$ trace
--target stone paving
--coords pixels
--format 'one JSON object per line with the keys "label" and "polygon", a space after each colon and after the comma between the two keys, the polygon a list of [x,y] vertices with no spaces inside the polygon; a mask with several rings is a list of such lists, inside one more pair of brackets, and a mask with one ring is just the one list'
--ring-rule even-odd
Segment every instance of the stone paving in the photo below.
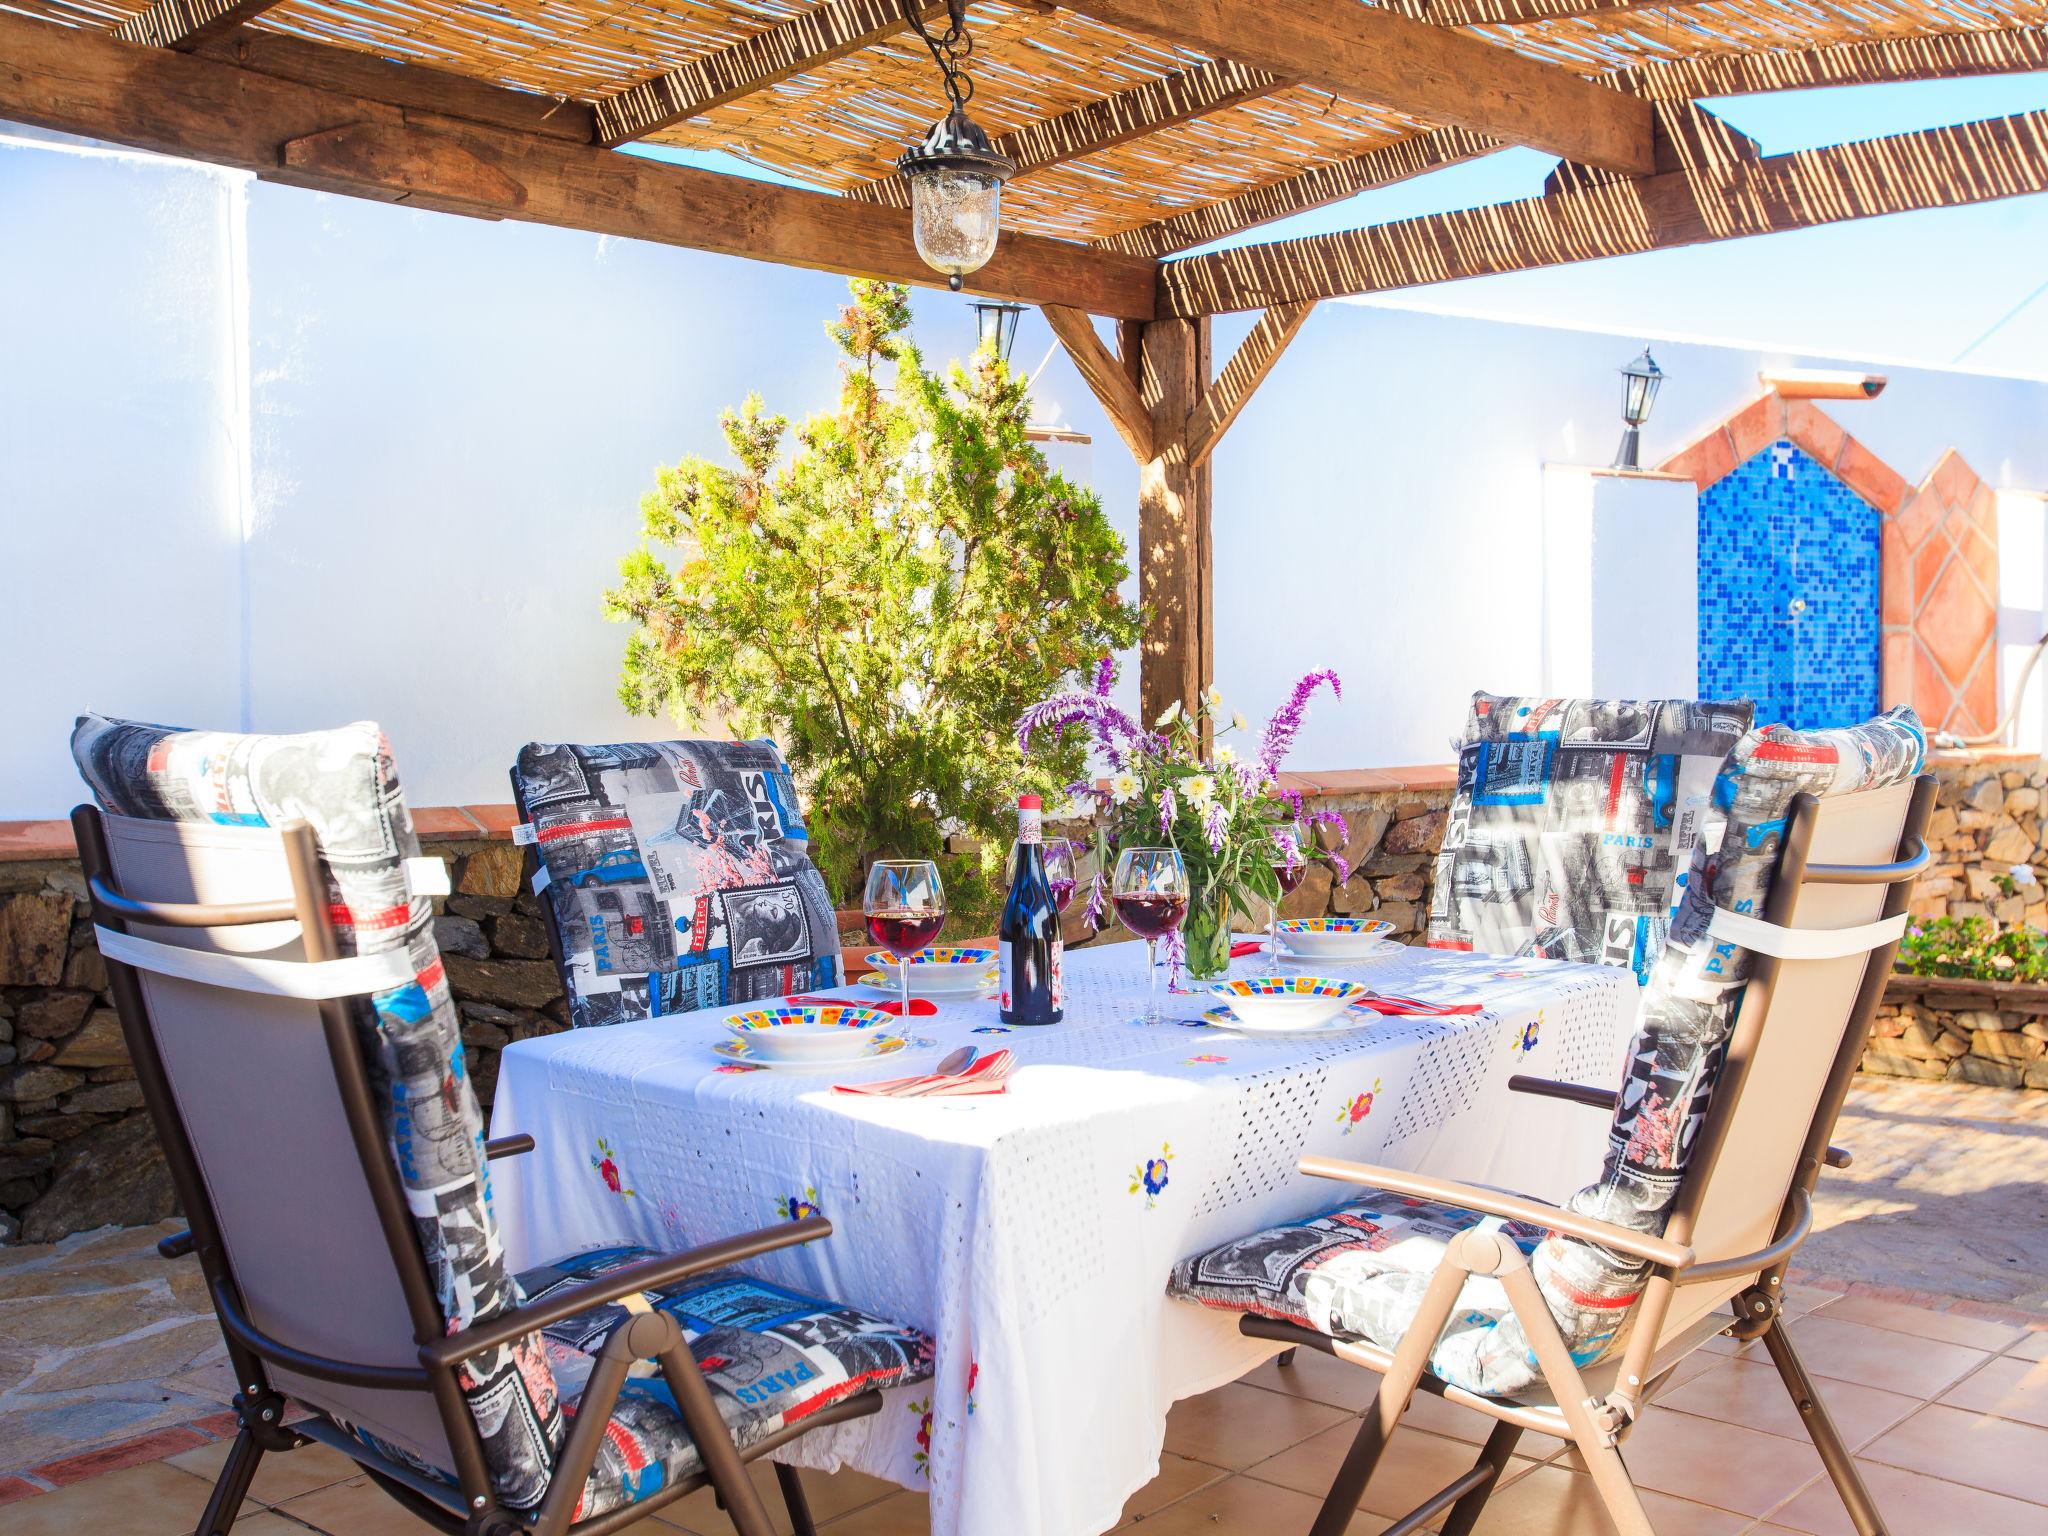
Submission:
{"label": "stone paving", "polygon": [[[1855,1153],[1855,1167],[1826,1175],[1819,1223],[1792,1291],[1796,1336],[1898,1536],[2043,1536],[2048,1524],[2048,1117],[2033,1095],[1940,1083],[1860,1082],[1836,1139]],[[234,1426],[223,1408],[233,1387],[193,1260],[163,1261],[152,1250],[168,1225],[84,1234],[50,1246],[0,1248],[0,1526],[10,1536],[164,1536],[192,1529]],[[1304,1350],[1291,1369],[1269,1363],[1242,1381],[1174,1407],[1158,1478],[1131,1500],[1124,1514],[1148,1536],[1300,1536],[1374,1387],[1370,1375]],[[1720,1339],[1689,1361],[1628,1442],[1627,1454],[1661,1536],[1845,1536],[1850,1528],[1778,1382],[1756,1349]],[[244,1536],[423,1536],[427,1530],[334,1453],[313,1446],[268,1462],[236,1531]],[[1349,1531],[1372,1536],[1417,1498],[1463,1469],[1487,1423],[1426,1397],[1417,1401]],[[1531,1437],[1479,1528],[1483,1534],[1607,1532],[1570,1451]],[[922,1536],[928,1527],[923,1495],[845,1472],[806,1480],[828,1536]],[[651,1517],[643,1529],[729,1536],[731,1528],[702,1492]]]}

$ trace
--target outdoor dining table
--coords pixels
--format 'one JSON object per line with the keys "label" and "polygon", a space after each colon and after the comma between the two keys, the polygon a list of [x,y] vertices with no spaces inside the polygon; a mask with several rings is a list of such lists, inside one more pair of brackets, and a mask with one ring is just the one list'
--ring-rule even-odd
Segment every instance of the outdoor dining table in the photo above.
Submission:
{"label": "outdoor dining table", "polygon": [[[675,1249],[821,1211],[834,1225],[831,1237],[750,1261],[751,1274],[924,1329],[938,1342],[934,1379],[890,1392],[881,1413],[807,1436],[779,1454],[829,1472],[845,1465],[928,1492],[934,1536],[1091,1536],[1116,1524],[1127,1498],[1156,1475],[1170,1404],[1238,1378],[1280,1347],[1240,1335],[1235,1316],[1169,1300],[1163,1288],[1173,1262],[1208,1245],[1334,1207],[1359,1191],[1296,1171],[1306,1153],[1377,1162],[1562,1199],[1598,1168],[1605,1114],[1508,1090],[1515,1072],[1601,1085],[1619,1081],[1638,990],[1627,970],[1406,947],[1369,963],[1317,962],[1312,970],[1436,1004],[1480,1003],[1476,1014],[1379,1018],[1336,1035],[1251,1037],[1202,1024],[1207,994],[1161,992],[1164,1025],[1126,1023],[1145,1002],[1145,947],[1122,942],[1068,953],[1065,1022],[1048,1028],[1003,1028],[993,999],[946,1003],[907,1024],[919,1044],[861,1070],[752,1070],[714,1054],[724,1010],[520,1041],[503,1052],[492,1134],[532,1133],[537,1150],[493,1165],[495,1209],[515,1268],[604,1244]],[[1014,1051],[1018,1067],[1003,1095],[935,1100],[841,1095],[832,1084],[928,1070],[959,1044]],[[1233,961],[1233,975],[1268,974],[1268,961]]]}

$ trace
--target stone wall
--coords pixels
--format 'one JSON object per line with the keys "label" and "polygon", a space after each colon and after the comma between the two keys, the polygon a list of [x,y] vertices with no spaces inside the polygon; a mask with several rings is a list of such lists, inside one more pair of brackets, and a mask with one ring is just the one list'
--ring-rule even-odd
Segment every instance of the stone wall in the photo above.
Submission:
{"label": "stone wall", "polygon": [[[1932,765],[1940,787],[1926,836],[1935,861],[1916,888],[1910,910],[1915,919],[1979,916],[2003,928],[2048,925],[2048,829],[2044,829],[2043,792],[2048,786],[2048,764],[2029,754],[1989,752],[1938,756]],[[2007,1087],[2048,1088],[2048,988],[1995,985],[1967,980],[1902,977],[1892,980],[1873,1026],[1862,1069],[1869,1073]]]}

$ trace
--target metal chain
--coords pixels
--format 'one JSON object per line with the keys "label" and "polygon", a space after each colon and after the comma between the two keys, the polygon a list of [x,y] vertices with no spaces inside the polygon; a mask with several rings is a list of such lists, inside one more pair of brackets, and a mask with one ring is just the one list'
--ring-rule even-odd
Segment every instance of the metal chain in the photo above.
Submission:
{"label": "metal chain", "polygon": [[975,83],[965,72],[965,64],[975,49],[966,21],[966,0],[947,0],[948,26],[945,32],[935,37],[925,24],[923,0],[901,0],[903,15],[930,51],[941,72],[945,87],[953,108],[960,109],[972,98]]}

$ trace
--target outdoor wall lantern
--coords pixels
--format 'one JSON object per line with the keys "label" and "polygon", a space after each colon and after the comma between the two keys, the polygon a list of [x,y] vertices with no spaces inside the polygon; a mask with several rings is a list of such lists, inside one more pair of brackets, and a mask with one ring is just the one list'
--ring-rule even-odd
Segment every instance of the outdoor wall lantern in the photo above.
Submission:
{"label": "outdoor wall lantern", "polygon": [[948,28],[936,37],[926,26],[921,0],[902,0],[903,14],[931,52],[940,69],[951,110],[897,160],[898,170],[910,182],[914,240],[921,260],[947,276],[951,289],[960,290],[964,276],[981,268],[994,253],[999,235],[1002,184],[1018,169],[1014,161],[996,152],[986,134],[965,112],[974,89],[962,66],[974,47],[966,26],[966,0],[947,0]]}
{"label": "outdoor wall lantern", "polygon": [[1633,470],[1640,467],[1638,458],[1640,429],[1650,416],[1664,374],[1652,357],[1647,344],[1641,355],[1622,370],[1624,381],[1623,411],[1626,427],[1613,468]]}
{"label": "outdoor wall lantern", "polygon": [[1008,363],[1023,305],[1017,302],[974,299],[971,303],[976,315],[978,336],[978,350],[993,348],[998,360]]}

